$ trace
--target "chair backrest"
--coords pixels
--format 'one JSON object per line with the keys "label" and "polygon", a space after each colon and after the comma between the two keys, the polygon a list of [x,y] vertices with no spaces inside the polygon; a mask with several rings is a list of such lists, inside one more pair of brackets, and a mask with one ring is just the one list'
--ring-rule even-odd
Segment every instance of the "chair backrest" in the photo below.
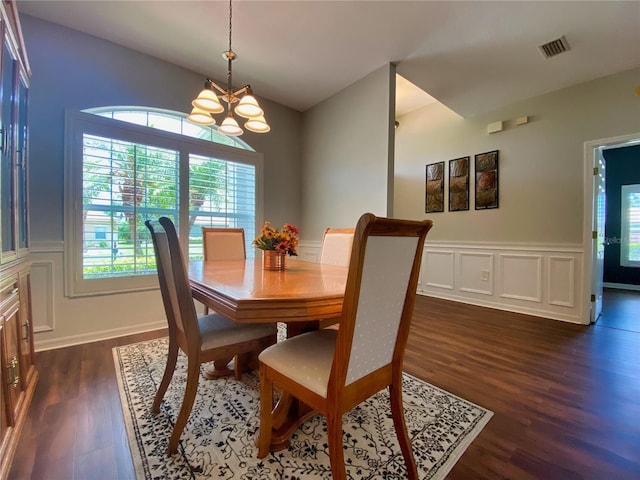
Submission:
{"label": "chair backrest", "polygon": [[394,375],[400,375],[414,306],[423,248],[426,236],[432,225],[431,220],[415,221],[381,218],[369,213],[361,217],[356,227],[335,354],[329,387],[329,395],[370,374],[391,365]]}
{"label": "chair backrest", "polygon": [[320,264],[343,266],[348,266],[351,254],[355,229],[353,228],[326,228],[324,232],[323,237],[320,259]]}
{"label": "chair backrest", "polygon": [[176,330],[183,332],[191,347],[191,341],[199,343],[199,328],[197,322],[197,314],[192,296],[187,271],[174,224],[168,217],[162,217],[157,221],[146,220],[145,224],[151,233],[156,260],[156,264],[161,293],[169,327],[170,334],[174,334]]}
{"label": "chair backrest", "polygon": [[204,260],[238,260],[246,258],[246,252],[244,228],[224,228],[202,227],[203,239]]}

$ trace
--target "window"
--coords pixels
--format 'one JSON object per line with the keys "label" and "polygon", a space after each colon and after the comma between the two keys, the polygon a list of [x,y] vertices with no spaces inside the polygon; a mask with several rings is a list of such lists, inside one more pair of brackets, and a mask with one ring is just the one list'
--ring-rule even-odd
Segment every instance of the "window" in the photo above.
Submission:
{"label": "window", "polygon": [[94,229],[94,239],[97,240],[106,240],[107,238],[107,227],[103,225],[96,225]]}
{"label": "window", "polygon": [[185,114],[178,114],[161,110],[150,110],[145,108],[131,107],[121,107],[117,108],[109,107],[104,107],[85,110],[87,113],[91,113],[105,117],[152,128],[158,129],[233,147],[254,151],[248,144],[237,137],[227,136],[219,132],[216,127],[212,126],[198,125],[188,121]]}
{"label": "window", "polygon": [[[111,109],[112,115],[95,115],[79,112],[67,114],[66,194],[65,257],[67,268],[66,291],[69,296],[109,293],[156,287],[155,258],[151,239],[144,223],[146,219],[167,216],[175,222],[186,255],[191,259],[203,258],[201,226],[244,227],[248,255],[254,254],[249,242],[254,238],[261,206],[258,202],[261,181],[262,159],[260,154],[247,150],[247,145],[236,140],[233,147],[212,142],[210,132],[206,132],[205,140],[195,135],[183,136],[184,114],[142,112],[128,109],[138,121],[125,123],[116,117],[117,110]],[[156,118],[163,118],[162,129],[154,127],[160,124]],[[156,119],[154,126],[149,126],[148,119]]]}
{"label": "window", "polygon": [[640,183],[633,185],[622,185],[621,190],[621,252],[620,265],[628,267],[640,267]]}

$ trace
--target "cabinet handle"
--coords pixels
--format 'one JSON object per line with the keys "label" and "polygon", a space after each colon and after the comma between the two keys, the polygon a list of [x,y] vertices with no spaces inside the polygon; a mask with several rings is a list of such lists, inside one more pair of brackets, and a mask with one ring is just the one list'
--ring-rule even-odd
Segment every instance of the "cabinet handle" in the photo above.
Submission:
{"label": "cabinet handle", "polygon": [[25,330],[25,335],[22,340],[29,341],[30,337],[30,324],[31,323],[27,322],[24,324]]}
{"label": "cabinet handle", "polygon": [[19,365],[17,356],[13,356],[10,362],[9,369],[9,386],[13,388],[17,387],[19,383],[20,379],[19,374]]}
{"label": "cabinet handle", "polygon": [[0,148],[0,152],[5,155],[8,151],[8,129],[4,127],[0,127],[0,141],[1,143]]}

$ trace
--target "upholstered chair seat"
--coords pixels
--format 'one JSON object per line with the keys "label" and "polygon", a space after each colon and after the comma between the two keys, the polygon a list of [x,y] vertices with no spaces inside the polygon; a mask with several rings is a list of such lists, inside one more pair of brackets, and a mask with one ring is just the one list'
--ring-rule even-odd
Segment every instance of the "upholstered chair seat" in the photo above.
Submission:
{"label": "upholstered chair seat", "polygon": [[[331,329],[322,329],[316,332],[305,333],[274,345],[262,353],[259,358],[261,362],[305,388],[310,390],[321,396],[326,398],[329,378],[334,357],[337,330]],[[305,362],[300,361],[300,351],[305,351]]]}
{"label": "upholstered chair seat", "polygon": [[226,346],[260,339],[264,337],[277,333],[274,325],[269,323],[261,324],[238,324],[219,314],[210,314],[198,316],[198,322],[201,340],[201,351],[205,351],[209,350],[222,348]]}

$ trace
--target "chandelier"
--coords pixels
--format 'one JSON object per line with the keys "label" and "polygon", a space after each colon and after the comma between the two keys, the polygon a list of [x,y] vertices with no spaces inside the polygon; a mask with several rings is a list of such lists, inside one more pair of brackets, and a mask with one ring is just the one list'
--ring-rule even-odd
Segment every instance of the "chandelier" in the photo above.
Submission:
{"label": "chandelier", "polygon": [[192,102],[193,108],[187,119],[195,123],[205,125],[212,125],[216,123],[213,114],[223,113],[226,109],[221,102],[222,99],[227,105],[227,114],[217,130],[225,135],[234,136],[242,135],[243,131],[234,116],[235,114],[246,119],[244,126],[247,130],[257,133],[266,133],[271,130],[265,119],[264,112],[253,95],[250,85],[246,85],[239,89],[234,91],[232,85],[232,63],[238,56],[233,52],[231,44],[232,36],[232,9],[231,0],[229,0],[229,49],[222,54],[227,61],[228,66],[227,75],[227,89],[221,87],[208,77],[205,82],[204,88]]}

